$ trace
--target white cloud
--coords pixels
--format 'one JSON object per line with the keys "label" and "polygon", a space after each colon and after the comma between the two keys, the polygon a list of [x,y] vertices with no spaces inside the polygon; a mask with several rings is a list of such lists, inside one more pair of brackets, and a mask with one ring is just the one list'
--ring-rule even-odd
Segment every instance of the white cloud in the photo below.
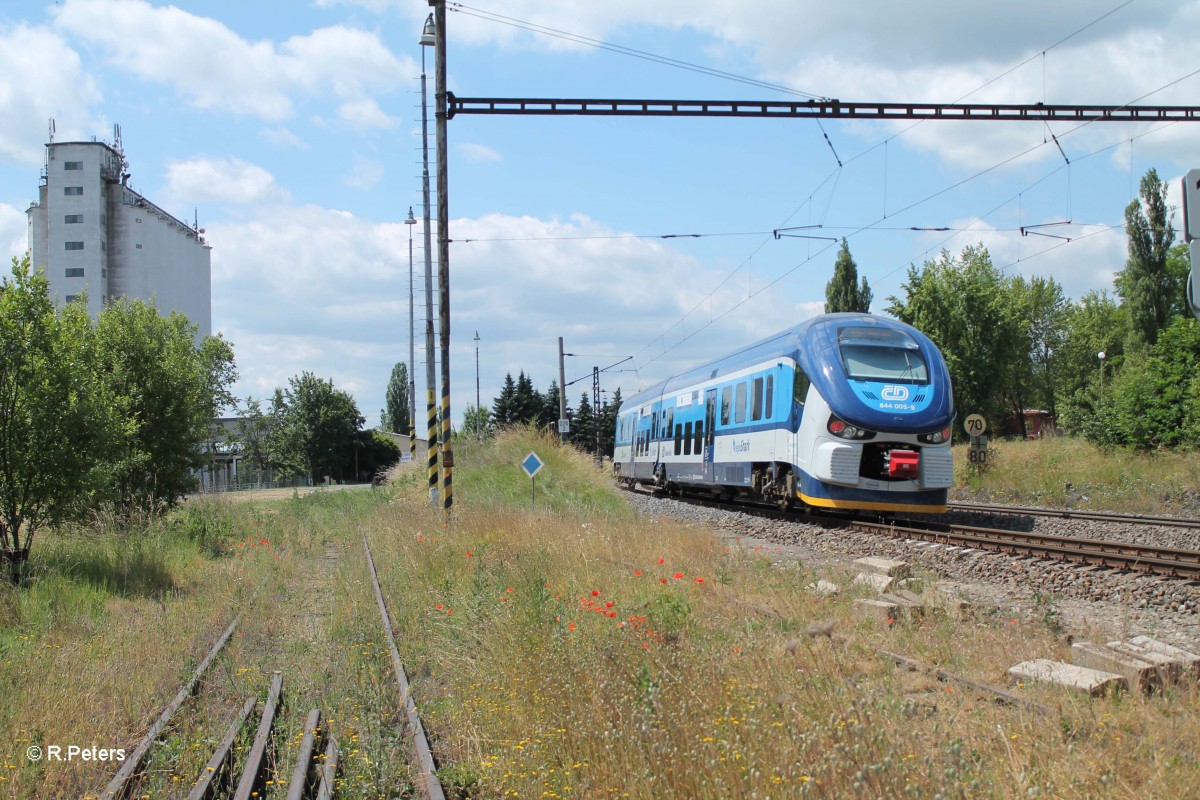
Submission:
{"label": "white cloud", "polygon": [[285,127],[275,127],[273,128],[265,128],[259,133],[266,139],[277,146],[305,149],[309,146],[297,135],[289,129]]}
{"label": "white cloud", "polygon": [[358,129],[374,128],[383,129],[393,129],[398,122],[386,114],[374,99],[364,98],[343,103],[338,109],[338,117]]}
{"label": "white cloud", "polygon": [[[1022,236],[1019,231],[1002,230],[976,219],[956,220],[950,227],[965,230],[947,237],[943,234],[926,234],[924,241],[928,248],[923,255],[912,259],[917,268],[944,249],[956,256],[968,245],[984,244],[994,265],[1008,275],[1020,275],[1027,279],[1038,277],[1051,277],[1063,287],[1064,295],[1075,302],[1096,288],[1112,288],[1115,272],[1123,268],[1126,256],[1126,239],[1123,228],[1096,224],[1070,224],[1041,228],[1048,236],[1034,234]],[[1046,218],[1026,223],[1032,225],[1062,222],[1061,218]]]}
{"label": "white cloud", "polygon": [[234,157],[216,158],[201,157],[185,161],[171,162],[167,166],[164,194],[167,199],[182,200],[189,202],[219,202],[243,204],[270,203],[287,201],[288,193],[277,185],[273,176],[263,168]]}
{"label": "white cloud", "polygon": [[0,203],[0,258],[4,259],[0,265],[0,274],[7,274],[13,257],[19,258],[28,250],[28,240],[27,217],[25,213],[8,204]]}
{"label": "white cloud", "polygon": [[365,158],[357,154],[354,156],[350,174],[343,181],[347,186],[364,190],[369,190],[375,187],[383,177],[384,171],[384,165],[377,161]]}
{"label": "white cloud", "polygon": [[465,160],[472,162],[497,162],[502,160],[502,156],[495,150],[487,146],[473,143],[464,143],[458,146],[458,150]]}
{"label": "white cloud", "polygon": [[[747,287],[729,284],[693,312],[707,290],[723,278],[665,242],[631,238],[583,215],[562,220],[492,214],[478,219],[452,219],[452,374],[455,417],[474,396],[474,332],[481,335],[481,382],[486,403],[498,392],[505,373],[528,372],[542,391],[557,377],[557,336],[563,336],[571,353],[637,355],[634,372],[605,376],[606,390],[620,385],[627,394],[736,342],[748,342],[773,332],[781,320],[799,320],[820,310],[820,303],[799,306],[770,291],[739,307]],[[376,416],[393,363],[408,360],[409,238],[412,234],[418,393],[424,393],[424,275],[419,226],[372,222],[343,211],[304,206],[276,209],[269,219],[208,224],[208,239],[213,245],[213,324],[234,342],[242,378],[236,393],[261,397],[304,369],[353,389],[361,412]],[[594,365],[583,357],[568,364],[568,381]],[[691,311],[682,324],[648,347],[667,325]],[[570,390],[573,404],[578,401],[578,385]]]}
{"label": "white cloud", "polygon": [[394,90],[413,70],[411,57],[397,58],[375,34],[342,26],[327,27],[278,43],[268,40],[249,42],[217,20],[192,14],[173,6],[156,7],[143,0],[69,0],[54,12],[56,25],[63,31],[103,47],[114,64],[149,81],[168,84],[200,109],[228,111],[274,121],[289,117],[293,112],[294,96],[330,95],[346,100],[361,100],[369,90]]}
{"label": "white cloud", "polygon": [[99,126],[87,109],[101,100],[101,96],[92,78],[84,71],[78,54],[58,35],[43,27],[32,27],[24,24],[9,28],[0,26],[0,158],[34,166],[43,162],[49,119],[55,118],[58,141],[83,140],[85,133],[95,132]]}

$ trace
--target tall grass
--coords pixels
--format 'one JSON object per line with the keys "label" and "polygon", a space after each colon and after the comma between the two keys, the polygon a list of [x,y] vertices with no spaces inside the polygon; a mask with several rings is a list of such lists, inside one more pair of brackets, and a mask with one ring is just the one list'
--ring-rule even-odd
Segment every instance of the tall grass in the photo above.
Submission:
{"label": "tall grass", "polygon": [[[663,519],[639,519],[622,510],[620,497],[582,455],[525,433],[509,433],[471,457],[461,454],[454,514],[450,521],[428,506],[420,481],[407,483],[372,533],[408,669],[447,784],[455,797],[1114,797],[1175,796],[1190,791],[1200,774],[1166,721],[1199,735],[1197,692],[1172,690],[1165,697],[1082,700],[1031,687],[1020,688],[1052,707],[1050,719],[992,704],[985,696],[896,668],[877,651],[894,650],[982,681],[1003,684],[1006,667],[1031,657],[1066,655],[1054,629],[1040,621],[985,612],[960,620],[947,611],[947,600],[931,592],[926,620],[888,625],[856,614],[852,600],[865,595],[845,579],[769,553],[748,551],[707,531]],[[548,461],[533,504],[512,471],[531,448]],[[832,577],[845,588],[835,597],[808,588],[816,577]],[[555,488],[541,501],[541,482]]]}
{"label": "tall grass", "polygon": [[993,441],[990,446],[991,467],[980,474],[969,466],[965,445],[955,448],[957,486],[954,493],[958,498],[997,502],[1155,514],[1200,515],[1200,457],[1194,452],[1177,450],[1147,453],[1117,450],[1103,450],[1082,439],[1070,437],[1049,437],[1036,440]]}

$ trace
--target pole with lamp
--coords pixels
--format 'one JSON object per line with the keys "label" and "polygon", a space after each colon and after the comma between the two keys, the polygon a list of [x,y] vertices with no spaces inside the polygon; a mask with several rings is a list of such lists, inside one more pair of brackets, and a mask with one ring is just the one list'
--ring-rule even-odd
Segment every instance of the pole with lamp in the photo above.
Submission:
{"label": "pole with lamp", "polygon": [[450,388],[451,384],[449,356],[450,334],[450,306],[448,176],[448,143],[447,139],[448,97],[446,74],[446,13],[445,0],[429,0],[434,9],[435,59],[435,97],[437,184],[438,269],[442,432],[441,442],[442,478],[442,504],[447,515],[453,508],[453,481],[452,476],[454,463],[451,438],[451,424],[452,414]]}
{"label": "pole with lamp", "polygon": [[433,309],[432,256],[430,217],[430,192],[427,107],[425,61],[425,46],[433,46],[437,40],[434,31],[434,16],[430,13],[419,41],[422,46],[421,102],[422,110],[423,192],[423,220],[424,224],[423,235],[425,267],[425,290],[426,324],[425,329],[427,410],[427,463],[429,498],[431,505],[438,502],[438,456],[435,360]]}
{"label": "pole with lamp", "polygon": [[1100,364],[1100,400],[1103,404],[1104,374],[1104,367],[1106,356],[1105,350],[1097,353]]}
{"label": "pole with lamp", "polygon": [[415,313],[414,300],[413,245],[413,227],[416,223],[411,205],[405,223],[408,227],[409,239],[409,335],[410,342],[409,353],[408,391],[409,419],[409,441],[410,461],[415,461],[415,438],[416,434],[415,421],[415,349],[414,318]]}

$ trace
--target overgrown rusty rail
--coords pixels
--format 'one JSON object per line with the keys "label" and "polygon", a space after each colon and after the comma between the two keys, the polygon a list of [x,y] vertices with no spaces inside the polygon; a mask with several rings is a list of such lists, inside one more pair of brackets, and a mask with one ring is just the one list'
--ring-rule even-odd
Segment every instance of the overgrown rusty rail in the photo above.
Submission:
{"label": "overgrown rusty rail", "polygon": [[410,734],[413,740],[414,756],[418,767],[421,784],[422,797],[426,800],[445,800],[445,794],[438,777],[430,746],[421,723],[394,637],[392,626],[380,585],[376,568],[367,539],[364,532],[363,543],[374,587],[376,599],[387,641],[401,701],[405,708]]}

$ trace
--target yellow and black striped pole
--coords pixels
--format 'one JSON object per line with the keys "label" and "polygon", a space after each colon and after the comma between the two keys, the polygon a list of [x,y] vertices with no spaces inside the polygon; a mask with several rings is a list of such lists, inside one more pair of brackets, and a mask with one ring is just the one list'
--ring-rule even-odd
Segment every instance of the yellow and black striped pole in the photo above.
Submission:
{"label": "yellow and black striped pole", "polygon": [[427,392],[427,461],[428,483],[431,503],[436,503],[438,496],[438,453],[437,422],[437,407],[435,403],[435,391],[431,382]]}
{"label": "yellow and black striped pole", "polygon": [[435,102],[436,136],[439,313],[440,335],[443,493],[443,506],[448,515],[451,510],[453,500],[452,489],[453,454],[451,440],[450,366],[449,362],[450,316],[448,174],[448,152],[447,133],[448,111],[446,75],[446,15],[445,0],[433,0],[436,38],[435,45]]}
{"label": "yellow and black striped pole", "polygon": [[[436,504],[438,497],[438,447],[436,417],[436,373],[434,343],[432,257],[430,221],[430,202],[427,103],[424,47],[422,47],[421,101],[422,117],[423,187],[423,237],[425,272],[424,278],[426,319],[425,335],[427,404],[427,461],[429,498],[430,504]],[[427,45],[426,39],[422,37],[422,45]]]}

